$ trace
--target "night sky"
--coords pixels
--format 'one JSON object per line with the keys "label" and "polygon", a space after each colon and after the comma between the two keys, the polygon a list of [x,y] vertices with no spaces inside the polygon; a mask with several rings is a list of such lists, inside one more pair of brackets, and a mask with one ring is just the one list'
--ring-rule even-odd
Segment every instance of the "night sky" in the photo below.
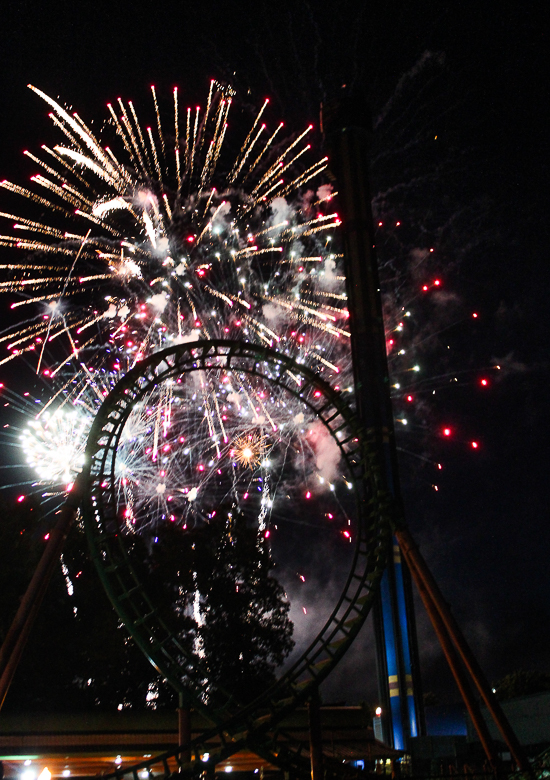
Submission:
{"label": "night sky", "polygon": [[[445,249],[438,271],[458,308],[450,327],[435,336],[429,326],[430,349],[418,339],[431,385],[420,397],[425,410],[399,443],[415,455],[401,454],[404,498],[412,532],[491,681],[519,668],[550,671],[550,566],[548,415],[550,266],[548,262],[548,142],[544,111],[548,101],[548,20],[530,4],[477,4],[441,2],[326,3],[304,2],[191,2],[182,3],[74,2],[39,3],[27,1],[9,3],[3,11],[0,56],[0,176],[22,184],[32,171],[20,153],[26,148],[34,150],[54,136],[44,105],[26,87],[28,81],[73,107],[86,119],[106,116],[105,103],[119,96],[146,103],[150,84],[167,97],[176,84],[185,103],[203,99],[211,77],[231,80],[242,96],[259,105],[265,95],[273,99],[273,113],[295,130],[318,120],[319,105],[346,83],[369,103],[375,123],[388,110],[392,114],[374,141],[373,192],[403,184],[396,217],[410,233],[406,245],[421,245],[410,215],[426,212],[453,223],[438,234]],[[351,702],[373,695],[372,642],[368,625],[346,663],[327,686],[326,697]],[[453,697],[435,639],[419,604],[417,616],[425,690]],[[419,135],[437,137],[437,148],[411,142]],[[447,440],[439,434],[445,424],[457,433]],[[482,376],[491,379],[488,389],[478,385]],[[445,464],[439,474],[428,461]],[[468,443],[473,439],[481,444],[475,452]]]}

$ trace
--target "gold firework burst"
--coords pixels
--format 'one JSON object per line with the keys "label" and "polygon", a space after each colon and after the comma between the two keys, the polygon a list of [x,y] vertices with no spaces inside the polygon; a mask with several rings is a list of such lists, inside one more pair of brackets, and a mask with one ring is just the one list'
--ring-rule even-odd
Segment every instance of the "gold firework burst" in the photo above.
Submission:
{"label": "gold firework burst", "polygon": [[253,468],[262,460],[264,454],[266,442],[264,437],[261,433],[255,432],[251,432],[242,435],[235,439],[233,447],[230,452],[231,457],[243,466]]}

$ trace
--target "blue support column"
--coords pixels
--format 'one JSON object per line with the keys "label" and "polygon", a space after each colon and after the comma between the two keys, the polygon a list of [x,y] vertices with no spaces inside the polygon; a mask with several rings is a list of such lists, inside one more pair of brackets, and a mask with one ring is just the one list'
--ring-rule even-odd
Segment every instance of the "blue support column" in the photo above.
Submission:
{"label": "blue support column", "polygon": [[403,574],[403,565],[398,545],[393,541],[393,555],[382,578],[378,610],[379,616],[375,623],[375,629],[378,648],[378,660],[379,686],[383,712],[384,738],[397,749],[406,750],[408,746],[408,738],[419,736],[419,714],[416,706],[414,686],[414,669],[412,661],[413,649],[410,645],[410,639],[414,632],[407,606],[405,581]]}
{"label": "blue support column", "polygon": [[[356,404],[362,423],[376,445],[384,471],[386,486],[393,497],[396,522],[401,521],[403,514],[400,490],[384,330],[368,181],[368,142],[370,123],[363,100],[353,101],[344,96],[329,107],[323,107],[322,118],[323,130],[329,146],[330,169],[336,177],[344,240],[344,266],[346,276]],[[408,749],[408,738],[418,735],[421,710],[417,655],[410,582],[400,558],[390,549],[388,553],[388,567],[383,579],[379,598],[375,610],[375,623],[379,684],[385,740],[398,749]]]}
{"label": "blue support column", "polygon": [[395,589],[397,604],[397,614],[400,630],[403,661],[404,692],[406,700],[406,715],[408,723],[408,732],[410,737],[415,737],[419,735],[418,724],[413,685],[413,674],[410,641],[414,628],[410,626],[406,598],[406,593],[403,572],[403,564],[398,543],[394,538],[393,543],[393,562],[395,578]]}
{"label": "blue support column", "polygon": [[[399,750],[403,750],[405,746],[405,733],[402,715],[402,698],[400,694],[399,678],[400,678],[398,637],[395,630],[389,574],[386,570],[383,576],[380,590],[382,614],[382,622],[385,645],[385,654],[386,666],[385,671],[387,679],[388,698],[392,741],[394,747]],[[384,674],[384,669],[378,672]]]}

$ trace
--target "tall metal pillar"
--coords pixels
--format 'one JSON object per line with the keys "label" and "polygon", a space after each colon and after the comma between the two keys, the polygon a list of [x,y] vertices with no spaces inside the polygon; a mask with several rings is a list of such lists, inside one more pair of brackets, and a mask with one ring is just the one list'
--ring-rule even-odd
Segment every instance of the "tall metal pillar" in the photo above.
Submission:
{"label": "tall metal pillar", "polygon": [[[370,130],[370,119],[364,103],[354,102],[345,96],[322,109],[322,127],[329,154],[329,168],[336,180],[344,240],[344,264],[346,277],[356,402],[358,413],[367,432],[375,442],[384,466],[387,487],[393,496],[396,512],[403,513],[400,490],[386,350],[386,346],[371,209],[368,150]],[[407,749],[409,737],[417,736],[421,731],[422,708],[417,646],[410,579],[394,538],[374,615],[377,650],[379,685],[385,741],[397,749]]]}
{"label": "tall metal pillar", "polygon": [[192,758],[190,745],[192,733],[191,732],[191,710],[182,693],[180,691],[177,711],[178,717],[178,744],[180,748],[184,748],[180,755],[180,773],[185,771],[186,765],[190,764]]}
{"label": "tall metal pillar", "polygon": [[312,695],[308,703],[309,729],[310,753],[311,780],[323,780],[324,776],[322,734],[322,726],[320,700],[318,688]]}

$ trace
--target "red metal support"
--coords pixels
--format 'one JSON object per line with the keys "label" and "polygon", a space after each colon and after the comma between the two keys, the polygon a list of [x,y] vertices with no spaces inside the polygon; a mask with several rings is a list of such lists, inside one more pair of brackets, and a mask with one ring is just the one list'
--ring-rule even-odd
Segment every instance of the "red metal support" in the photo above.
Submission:
{"label": "red metal support", "polygon": [[82,495],[82,480],[77,477],[72,491],[64,504],[59,511],[58,521],[50,533],[45,549],[10,627],[0,650],[0,709],[1,709],[23,652],[55,567],[59,560],[66,537],[77,514]]}
{"label": "red metal support", "polygon": [[[428,612],[431,618],[434,609],[439,619],[437,622],[439,627],[443,628],[448,641],[452,642],[457,653],[469,674],[519,769],[524,772],[531,773],[531,767],[517,738],[501,708],[451,612],[408,529],[402,528],[394,532],[406,561],[421,595],[424,601],[423,591],[427,595],[431,606]],[[436,633],[438,628],[434,622]]]}
{"label": "red metal support", "polygon": [[458,655],[451,641],[439,614],[422,579],[413,564],[409,569],[418,589],[421,598],[437,637],[457,686],[490,764],[496,771],[498,764],[498,756],[495,745],[488,728],[483,718],[477,701],[474,697],[464,669],[461,665]]}

